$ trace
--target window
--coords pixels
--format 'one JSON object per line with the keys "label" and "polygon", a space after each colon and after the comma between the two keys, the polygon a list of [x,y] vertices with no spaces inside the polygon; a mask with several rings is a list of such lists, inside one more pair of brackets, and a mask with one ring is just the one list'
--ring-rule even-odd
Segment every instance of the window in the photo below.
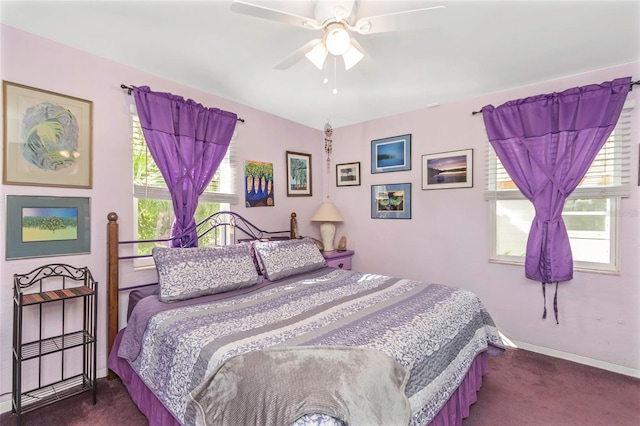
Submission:
{"label": "window", "polygon": [[[623,110],[616,127],[594,161],[581,183],[566,200],[562,216],[567,229],[576,269],[609,272],[618,272],[618,236],[619,232],[616,212],[620,210],[621,198],[629,196],[629,171],[631,112],[633,105],[628,102]],[[529,231],[534,215],[534,205],[521,194],[500,163],[491,145],[487,142],[487,176],[485,198],[488,202],[490,211],[490,226],[491,234],[490,261],[523,264]]]}
{"label": "window", "polygon": [[[145,142],[142,130],[137,114],[133,114],[133,160],[134,216],[138,218],[135,228],[135,239],[142,240],[162,239],[170,236],[171,225],[174,219],[173,207],[170,194],[165,182],[150,153]],[[197,223],[213,213],[223,210],[229,210],[229,205],[237,202],[234,181],[235,172],[234,143],[232,142],[225,157],[206,190],[200,197],[198,207],[195,214],[195,219]],[[144,243],[138,245],[138,254],[150,254],[153,247],[162,244],[158,243]],[[216,238],[212,232],[208,237]]]}

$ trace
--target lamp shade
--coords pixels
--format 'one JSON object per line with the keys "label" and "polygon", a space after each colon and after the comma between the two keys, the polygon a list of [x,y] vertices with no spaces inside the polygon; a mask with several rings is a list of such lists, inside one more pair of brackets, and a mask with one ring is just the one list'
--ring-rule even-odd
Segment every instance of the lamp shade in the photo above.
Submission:
{"label": "lamp shade", "polygon": [[320,229],[321,237],[324,251],[333,251],[334,249],[335,226],[333,222],[342,222],[343,219],[335,206],[332,202],[323,202],[313,215],[310,220],[312,221],[322,222]]}
{"label": "lamp shade", "polygon": [[320,206],[312,216],[310,220],[320,222],[342,222],[343,218],[342,217],[335,206],[332,202],[323,202]]}

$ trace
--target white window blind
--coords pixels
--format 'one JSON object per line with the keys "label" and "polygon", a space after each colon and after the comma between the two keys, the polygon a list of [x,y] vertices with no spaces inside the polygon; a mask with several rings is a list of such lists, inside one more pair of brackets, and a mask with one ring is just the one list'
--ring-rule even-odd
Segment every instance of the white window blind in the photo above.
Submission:
{"label": "white window blind", "polygon": [[[139,176],[134,176],[134,197],[139,198],[148,198],[166,200],[172,200],[165,182],[158,169],[146,146],[138,116],[134,113],[133,123],[134,156],[146,163],[139,169],[147,172]],[[200,195],[199,201],[211,203],[237,204],[239,199],[236,189],[235,177],[236,173],[235,136],[233,136],[226,155],[204,193]]]}
{"label": "white window blind", "polygon": [[[630,197],[630,168],[631,132],[631,118],[634,105],[632,101],[626,102],[616,127],[596,157],[582,181],[568,198],[593,198]],[[485,185],[485,200],[508,199],[521,199],[525,198],[516,187],[497,157],[491,145],[488,140],[486,144],[485,159],[486,180]]]}

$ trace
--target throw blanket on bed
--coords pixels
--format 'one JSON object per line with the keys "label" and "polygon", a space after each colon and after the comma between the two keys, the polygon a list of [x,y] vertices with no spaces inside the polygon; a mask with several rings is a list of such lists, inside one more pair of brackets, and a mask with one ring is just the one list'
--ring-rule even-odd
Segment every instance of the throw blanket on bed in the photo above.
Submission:
{"label": "throw blanket on bed", "polygon": [[161,303],[156,296],[147,297],[135,307],[130,323],[138,323],[137,314],[150,319],[147,326],[126,327],[118,355],[128,360],[148,386],[171,412],[183,423],[193,424],[195,419],[185,417],[187,395],[215,371],[226,360],[237,355],[274,346],[354,346],[379,350],[397,361],[411,373],[405,391],[411,405],[411,425],[426,425],[441,408],[461,382],[476,355],[492,345],[502,347],[502,342],[491,318],[478,298],[472,292],[448,286],[329,268],[322,269],[258,287],[254,292],[201,304],[195,298],[190,306]]}
{"label": "throw blanket on bed", "polygon": [[295,347],[274,347],[246,353],[228,359],[207,379],[188,395],[187,412],[194,410],[196,415],[188,413],[187,417],[196,419],[195,424],[199,426],[262,425],[290,425],[304,415],[316,413],[327,414],[351,426],[392,425],[407,425],[410,418],[410,406],[404,391],[409,375],[408,371],[393,359],[380,351],[364,348],[328,346],[299,346]]}

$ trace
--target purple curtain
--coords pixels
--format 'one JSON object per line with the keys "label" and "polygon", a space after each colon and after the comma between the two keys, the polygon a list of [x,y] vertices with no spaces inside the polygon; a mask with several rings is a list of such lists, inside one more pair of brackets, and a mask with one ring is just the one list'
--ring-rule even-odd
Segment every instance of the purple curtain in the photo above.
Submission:
{"label": "purple curtain", "polygon": [[178,240],[172,241],[171,246],[197,246],[197,239],[194,214],[198,204],[198,196],[203,193],[227,152],[237,120],[236,114],[215,108],[207,108],[194,101],[167,93],[152,92],[148,86],[133,87],[137,110],[145,139],[150,152],[165,180],[171,195],[175,216],[171,231],[171,237],[186,235]]}
{"label": "purple curtain", "polygon": [[482,107],[483,117],[489,140],[506,170],[519,189],[535,206],[535,214],[528,238],[525,265],[525,277],[544,283],[550,283],[570,280],[573,276],[573,260],[566,228],[561,216],[565,200],[578,185],[616,125],[630,87],[631,77],[626,77],[596,85],[573,88],[560,93],[546,94],[508,102],[497,107],[489,105]]}

